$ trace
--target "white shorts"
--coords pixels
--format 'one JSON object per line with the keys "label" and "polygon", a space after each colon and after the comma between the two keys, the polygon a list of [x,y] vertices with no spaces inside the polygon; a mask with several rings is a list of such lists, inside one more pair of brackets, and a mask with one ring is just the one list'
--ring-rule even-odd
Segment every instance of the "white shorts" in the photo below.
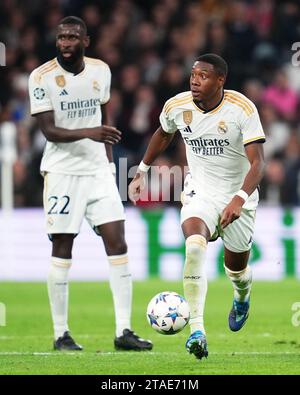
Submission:
{"label": "white shorts", "polygon": [[48,234],[64,234],[68,233],[77,234],[79,233],[83,218],[85,217],[93,229],[100,225],[107,223],[125,219],[124,209],[114,177],[109,169],[103,169],[103,173],[95,175],[82,176],[47,173],[44,176],[44,207],[46,218],[46,226]]}
{"label": "white shorts", "polygon": [[199,192],[194,182],[189,175],[186,178],[182,195],[181,224],[186,220],[192,217],[196,217],[202,219],[206,224],[210,232],[211,240],[214,240],[219,237],[223,238],[224,245],[227,249],[233,252],[239,253],[247,251],[252,247],[252,237],[254,229],[256,210],[250,210],[242,209],[241,216],[236,220],[230,224],[223,230],[220,225],[220,220],[222,212],[227,205],[224,203],[218,202],[210,197],[210,198]]}

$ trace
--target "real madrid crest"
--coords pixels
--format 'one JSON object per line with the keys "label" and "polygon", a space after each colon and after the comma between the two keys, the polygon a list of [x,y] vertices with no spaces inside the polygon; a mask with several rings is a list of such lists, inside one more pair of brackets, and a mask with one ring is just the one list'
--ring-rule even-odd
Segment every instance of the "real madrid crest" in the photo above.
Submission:
{"label": "real madrid crest", "polygon": [[221,134],[225,134],[228,130],[228,128],[225,122],[224,121],[220,121],[218,124],[218,128],[217,128],[219,133]]}
{"label": "real madrid crest", "polygon": [[55,78],[56,84],[60,87],[64,87],[66,84],[65,77],[62,75],[57,76]]}
{"label": "real madrid crest", "polygon": [[100,91],[100,87],[98,82],[95,80],[93,82],[93,89],[99,92]]}
{"label": "real madrid crest", "polygon": [[190,111],[184,111],[183,114],[183,121],[184,121],[186,125],[190,125],[192,121],[193,117],[192,115],[192,111],[188,110]]}

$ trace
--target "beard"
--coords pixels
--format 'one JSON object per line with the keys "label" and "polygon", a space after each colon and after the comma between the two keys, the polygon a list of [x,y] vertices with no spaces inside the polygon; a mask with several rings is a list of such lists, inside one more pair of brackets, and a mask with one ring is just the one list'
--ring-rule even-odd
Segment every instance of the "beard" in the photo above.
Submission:
{"label": "beard", "polygon": [[58,47],[57,50],[57,57],[59,61],[59,63],[67,68],[69,68],[73,66],[78,60],[84,56],[84,49],[79,46],[75,48],[70,57],[64,57],[62,52]]}

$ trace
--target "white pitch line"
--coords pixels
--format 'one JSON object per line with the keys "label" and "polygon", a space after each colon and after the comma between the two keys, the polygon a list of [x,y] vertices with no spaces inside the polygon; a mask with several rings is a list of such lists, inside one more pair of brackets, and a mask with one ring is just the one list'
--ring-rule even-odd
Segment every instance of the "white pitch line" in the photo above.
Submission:
{"label": "white pitch line", "polygon": [[[36,339],[37,337],[41,339],[52,339],[52,335],[26,335],[22,336],[10,335],[2,335],[4,336],[0,336],[0,341],[8,340],[23,339]],[[76,334],[76,338],[89,339],[98,338],[102,338],[102,334]],[[274,335],[269,333],[260,333],[258,334],[253,334],[250,336],[255,337],[273,337],[278,338],[278,335]],[[223,334],[219,334],[215,335],[215,337],[224,338],[229,337],[227,336],[229,335],[221,333]]]}
{"label": "white pitch line", "polygon": [[[76,352],[22,352],[13,351],[9,352],[0,352],[0,356],[51,356],[72,356],[76,355],[77,356],[82,355],[82,356],[86,355],[105,356],[116,356],[127,355],[127,353],[123,351],[121,352],[84,352],[80,353]],[[226,352],[210,352],[209,355],[222,356],[238,356],[243,355],[247,356],[264,355],[295,355],[300,356],[300,352],[285,351],[287,352]],[[144,355],[154,356],[152,355],[161,355],[159,356],[168,355],[178,355],[178,352],[148,352]],[[132,355],[141,355],[139,353],[134,354],[130,353]]]}
{"label": "white pitch line", "polygon": [[300,355],[300,351],[298,352],[289,351],[283,352],[284,351],[280,352],[279,351],[277,352],[240,352],[222,353],[211,353],[209,354],[220,355],[226,355],[230,356],[241,355]]}
{"label": "white pitch line", "polygon": [[[49,352],[19,352],[14,351],[10,352],[0,352],[0,356],[51,356],[62,355],[61,353]],[[67,353],[63,355],[75,355],[75,353]]]}
{"label": "white pitch line", "polygon": [[[4,336],[0,336],[0,341],[2,340],[6,340],[25,339],[36,339],[38,336],[38,338],[47,339],[52,339],[52,336],[50,335],[26,335],[22,336],[10,335],[6,335],[8,336],[2,335]],[[101,334],[90,335],[88,334],[76,334],[76,337],[85,339],[94,338],[102,338]]]}

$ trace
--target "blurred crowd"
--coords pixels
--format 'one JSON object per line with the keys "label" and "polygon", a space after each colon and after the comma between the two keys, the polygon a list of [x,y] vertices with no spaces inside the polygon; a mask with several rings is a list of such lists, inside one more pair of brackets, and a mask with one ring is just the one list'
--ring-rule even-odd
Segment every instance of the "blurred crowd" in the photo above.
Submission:
{"label": "blurred crowd", "polygon": [[[241,91],[257,105],[266,135],[265,154],[267,164],[266,175],[261,187],[261,199],[267,204],[300,205],[300,1],[256,0],[98,0],[0,0],[0,41],[6,45],[6,67],[0,67],[0,124],[6,121],[13,121],[17,128],[16,140],[17,156],[14,165],[14,191],[15,207],[40,206],[42,202],[42,178],[39,173],[39,166],[45,142],[45,138],[30,115],[27,87],[28,77],[33,69],[56,56],[55,39],[57,23],[66,15],[78,15],[86,22],[91,40],[86,56],[99,58],[108,63],[112,71],[112,88],[109,108],[112,124],[123,132],[122,142],[113,148],[117,165],[119,158],[127,158],[129,167],[139,163],[150,137],[159,125],[159,115],[165,101],[179,92],[189,90],[189,77],[192,64],[200,54],[211,52],[221,55],[229,63],[229,73],[225,88]],[[171,166],[176,165],[185,166],[185,153],[181,138],[177,136],[167,152],[157,160],[157,165]]]}

